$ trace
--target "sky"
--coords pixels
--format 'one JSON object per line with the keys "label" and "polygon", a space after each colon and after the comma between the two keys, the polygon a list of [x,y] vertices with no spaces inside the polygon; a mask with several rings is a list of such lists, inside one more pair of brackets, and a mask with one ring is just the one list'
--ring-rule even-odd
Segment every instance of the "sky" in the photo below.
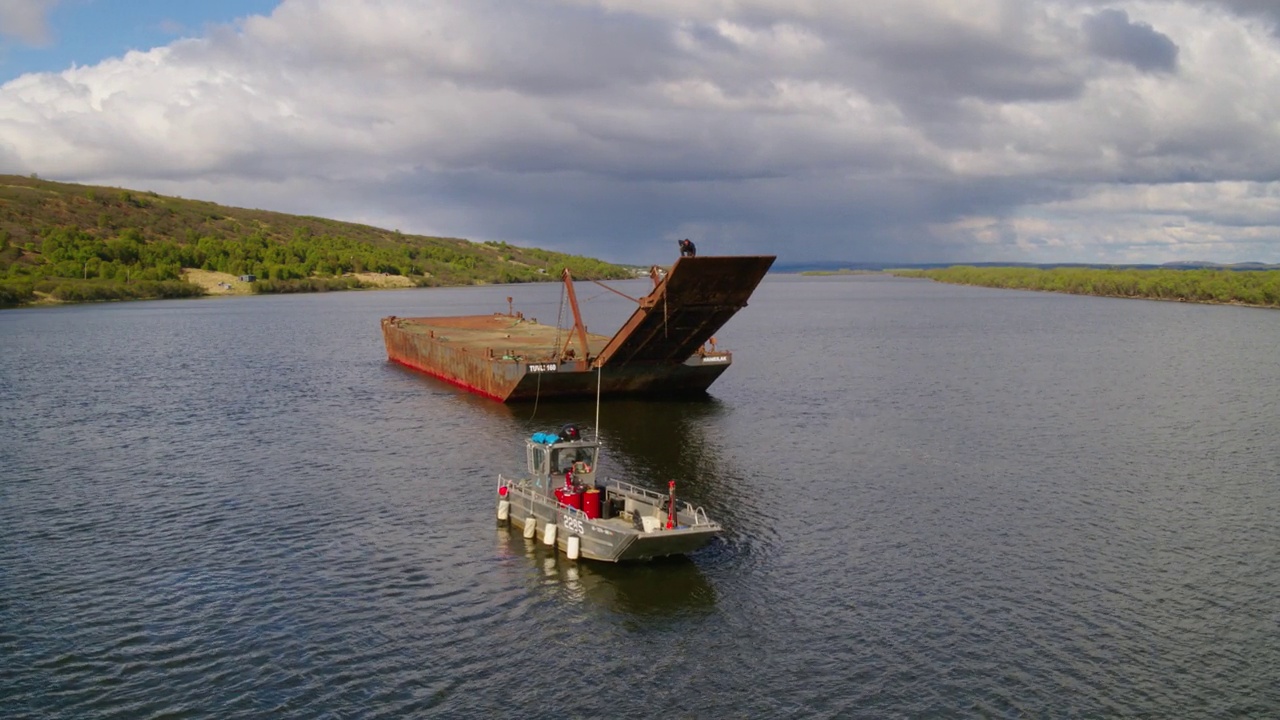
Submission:
{"label": "sky", "polygon": [[680,238],[693,238],[701,254],[776,254],[781,262],[1018,262],[1051,263],[1280,262],[1280,3],[1275,0],[504,0],[218,0],[0,0],[0,172],[143,190],[234,205],[354,221],[406,232],[508,242],[642,265],[672,261]]}

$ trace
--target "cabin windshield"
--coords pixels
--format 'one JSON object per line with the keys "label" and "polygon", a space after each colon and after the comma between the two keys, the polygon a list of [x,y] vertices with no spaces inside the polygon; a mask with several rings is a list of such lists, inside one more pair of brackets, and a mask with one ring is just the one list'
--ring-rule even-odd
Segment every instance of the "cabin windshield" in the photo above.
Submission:
{"label": "cabin windshield", "polygon": [[573,470],[581,474],[593,472],[595,467],[597,448],[593,447],[572,447],[568,448],[557,448],[552,451],[552,467],[555,472],[561,474]]}
{"label": "cabin windshield", "polygon": [[548,450],[545,446],[538,444],[530,443],[528,451],[528,470],[531,475],[538,476],[544,476],[547,472],[545,465]]}

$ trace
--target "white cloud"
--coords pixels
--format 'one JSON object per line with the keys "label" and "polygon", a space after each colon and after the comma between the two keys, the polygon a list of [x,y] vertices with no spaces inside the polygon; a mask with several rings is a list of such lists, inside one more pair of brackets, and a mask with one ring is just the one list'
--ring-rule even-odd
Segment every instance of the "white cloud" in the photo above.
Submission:
{"label": "white cloud", "polygon": [[[1148,259],[1280,260],[1280,218],[1264,210],[1280,172],[1280,98],[1260,90],[1280,82],[1280,40],[1255,9],[1198,2],[1068,2],[1056,0],[937,0],[648,2],[479,0],[465,4],[398,1],[285,0],[274,13],[161,48],[55,74],[27,75],[0,87],[0,165],[12,172],[139,187],[229,203],[348,218],[404,230],[523,242],[640,263],[662,260],[675,237],[694,237],[703,253],[770,251],[791,259],[1091,261],[1146,253]],[[1160,204],[1135,205],[1133,196],[1186,187],[1177,213]]]}

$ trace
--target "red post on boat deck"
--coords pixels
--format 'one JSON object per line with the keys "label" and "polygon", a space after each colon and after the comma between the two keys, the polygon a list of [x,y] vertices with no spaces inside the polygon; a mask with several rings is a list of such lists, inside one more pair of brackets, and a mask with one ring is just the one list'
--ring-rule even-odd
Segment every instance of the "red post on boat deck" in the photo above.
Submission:
{"label": "red post on boat deck", "polygon": [[666,526],[667,529],[673,529],[675,526],[675,481],[672,479],[669,483],[669,505],[668,516]]}

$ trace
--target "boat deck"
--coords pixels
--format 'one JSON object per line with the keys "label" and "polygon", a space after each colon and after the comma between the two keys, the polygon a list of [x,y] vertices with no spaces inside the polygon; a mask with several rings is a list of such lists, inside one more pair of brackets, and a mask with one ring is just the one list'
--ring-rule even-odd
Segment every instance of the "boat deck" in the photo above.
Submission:
{"label": "boat deck", "polygon": [[540,323],[517,312],[448,317],[384,318],[384,336],[388,325],[411,336],[424,336],[438,345],[488,358],[555,362],[567,359],[559,355],[567,347],[577,359],[594,358],[597,365],[613,369],[635,364],[677,366],[699,351],[736,312],[747,305],[747,300],[774,261],[774,256],[730,256],[722,257],[681,258],[640,303],[629,320],[612,337],[588,333],[585,354],[576,330]]}
{"label": "boat deck", "polygon": [[[482,355],[492,352],[495,359],[556,361],[561,349],[573,331],[544,324],[520,316],[497,313],[492,315],[398,318],[392,320],[398,329],[409,334],[426,336],[445,346]],[[609,337],[588,333],[587,338],[591,356],[597,355],[609,341]],[[577,335],[573,334],[570,349],[579,348]]]}

